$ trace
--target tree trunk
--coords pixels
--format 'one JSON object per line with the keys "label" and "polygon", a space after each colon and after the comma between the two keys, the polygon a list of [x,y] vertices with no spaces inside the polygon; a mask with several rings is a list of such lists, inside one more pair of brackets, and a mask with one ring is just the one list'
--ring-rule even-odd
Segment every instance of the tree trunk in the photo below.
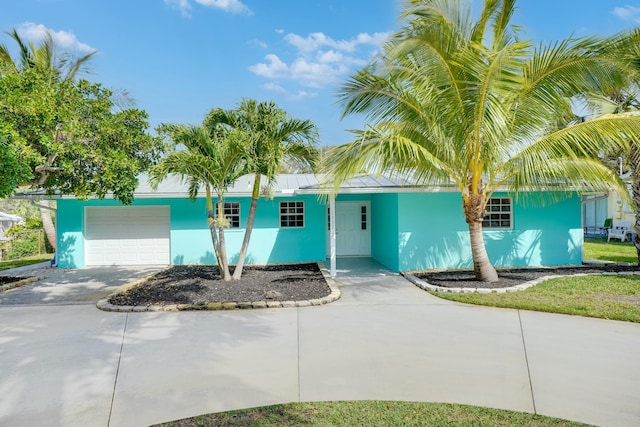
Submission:
{"label": "tree trunk", "polygon": [[237,264],[233,274],[233,280],[239,280],[241,277],[250,239],[251,233],[253,228],[258,200],[260,191],[260,181],[261,177],[260,174],[256,174],[255,176],[251,203],[244,236]]}
{"label": "tree trunk", "polygon": [[494,282],[498,281],[498,276],[496,271],[489,259],[487,254],[482,231],[482,223],[486,208],[486,197],[481,188],[479,193],[472,192],[470,183],[468,191],[463,199],[463,207],[467,224],[469,229],[473,263],[475,276],[479,280],[485,282]]}
{"label": "tree trunk", "polygon": [[[208,218],[208,223],[212,239],[213,246],[221,276],[224,281],[228,281],[232,278],[229,270],[224,237],[224,231],[222,227],[218,227],[219,222],[217,222],[213,211],[213,207],[209,185],[206,188],[206,199]],[[218,202],[219,204],[223,198],[219,197]],[[218,206],[218,211],[223,213]]]}
{"label": "tree trunk", "polygon": [[489,259],[486,250],[482,232],[482,223],[480,222],[469,223],[469,227],[472,255],[475,277],[484,282],[494,282],[498,281],[498,276],[496,271]]}
{"label": "tree trunk", "polygon": [[50,245],[53,249],[55,251],[57,247],[56,242],[56,230],[51,215],[51,210],[49,201],[45,200],[41,200],[38,204],[41,216],[44,231],[48,241]]}

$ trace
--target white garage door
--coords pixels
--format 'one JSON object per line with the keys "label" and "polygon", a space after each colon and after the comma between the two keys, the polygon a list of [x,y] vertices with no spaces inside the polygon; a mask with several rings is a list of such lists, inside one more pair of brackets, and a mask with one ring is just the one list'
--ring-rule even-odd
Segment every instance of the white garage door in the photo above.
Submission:
{"label": "white garage door", "polygon": [[170,263],[169,224],[169,206],[150,206],[148,207],[87,207],[85,211],[85,265],[161,265]]}

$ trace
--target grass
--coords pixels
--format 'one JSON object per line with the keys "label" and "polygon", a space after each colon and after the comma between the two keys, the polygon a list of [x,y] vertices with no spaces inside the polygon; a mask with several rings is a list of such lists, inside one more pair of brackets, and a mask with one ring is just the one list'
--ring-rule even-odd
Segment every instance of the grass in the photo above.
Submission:
{"label": "grass", "polygon": [[500,294],[459,294],[433,293],[444,299],[472,304],[507,308],[539,311],[617,320],[640,323],[640,276],[612,275],[608,276],[591,276],[567,277],[550,280],[523,291]]}
{"label": "grass", "polygon": [[593,238],[589,239],[585,239],[584,248],[584,260],[594,260],[620,262],[625,262],[633,264],[637,264],[638,258],[636,250],[634,245],[630,243],[615,241],[607,242],[606,239],[598,239]]}
{"label": "grass", "polygon": [[286,427],[301,426],[321,427],[340,426],[407,426],[512,426],[534,427],[559,426],[586,426],[582,424],[533,414],[463,405],[436,403],[385,401],[351,401],[341,402],[294,403],[203,415],[187,419],[157,425],[167,427],[241,426],[265,427],[270,426]]}
{"label": "grass", "polygon": [[[530,310],[617,320],[640,323],[640,276],[614,275],[608,276],[578,276],[553,279],[535,286],[525,291],[500,294],[461,294],[433,293],[444,299],[465,303],[505,308]],[[635,246],[629,243],[611,242],[601,239],[586,239],[584,247],[584,259],[638,264]]]}
{"label": "grass", "polygon": [[11,260],[4,260],[0,261],[0,271],[4,270],[11,269],[34,264],[49,261],[53,258],[53,254],[42,254]]}

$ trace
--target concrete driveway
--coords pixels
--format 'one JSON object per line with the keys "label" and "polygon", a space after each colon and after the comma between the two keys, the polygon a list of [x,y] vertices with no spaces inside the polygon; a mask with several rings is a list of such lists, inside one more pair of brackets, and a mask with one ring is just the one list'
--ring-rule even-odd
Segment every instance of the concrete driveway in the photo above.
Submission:
{"label": "concrete driveway", "polygon": [[640,325],[636,324],[532,312],[467,306],[446,302],[428,294],[382,268],[364,265],[339,270],[342,297],[338,302],[318,307],[264,310],[161,313],[114,313],[97,311],[90,300],[133,277],[148,275],[151,269],[87,269],[51,274],[45,282],[0,294],[0,426],[143,426],[203,413],[294,401],[357,399],[391,399],[463,403],[532,412],[601,425],[640,426]]}
{"label": "concrete driveway", "polygon": [[100,299],[114,292],[118,287],[158,271],[162,268],[160,267],[100,267],[81,269],[61,269],[45,267],[49,263],[43,263],[35,266],[0,272],[0,275],[12,275],[30,277],[39,277],[44,276],[45,278],[35,283],[7,292],[0,293],[0,306],[11,305],[24,305],[61,304],[65,305],[80,304],[94,304]]}

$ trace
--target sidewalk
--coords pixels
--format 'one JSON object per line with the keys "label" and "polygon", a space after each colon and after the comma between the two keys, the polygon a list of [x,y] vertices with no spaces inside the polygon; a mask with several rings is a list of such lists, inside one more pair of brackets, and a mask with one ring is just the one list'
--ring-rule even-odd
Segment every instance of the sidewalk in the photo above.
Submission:
{"label": "sidewalk", "polygon": [[[142,426],[211,412],[295,401],[361,399],[376,399],[453,402],[532,412],[600,425],[640,426],[640,325],[635,324],[532,312],[475,307],[447,302],[425,293],[398,276],[342,272],[342,299],[329,305],[305,308],[216,312],[144,313],[109,313],[96,310],[91,304],[55,305],[0,304],[0,425],[22,426],[43,425],[80,426]],[[83,269],[85,280],[91,271]]]}

